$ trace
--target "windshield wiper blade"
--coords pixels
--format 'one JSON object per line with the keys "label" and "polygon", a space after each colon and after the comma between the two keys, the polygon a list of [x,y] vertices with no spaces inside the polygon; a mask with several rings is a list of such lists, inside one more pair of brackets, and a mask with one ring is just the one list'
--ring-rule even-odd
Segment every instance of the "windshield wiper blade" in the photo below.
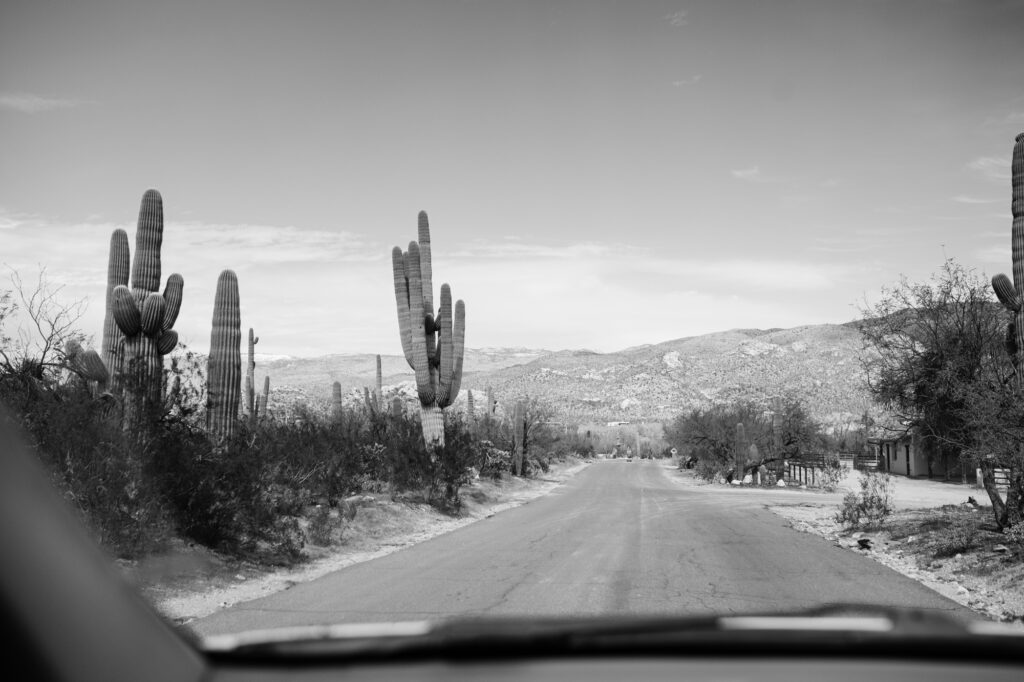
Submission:
{"label": "windshield wiper blade", "polygon": [[[1014,660],[1024,659],[1024,632],[992,623],[964,623],[940,612],[856,605],[835,605],[804,612],[739,616],[669,617],[505,618],[463,618],[444,621],[322,626],[261,631],[205,638],[201,648],[217,657],[260,661],[333,658],[393,660],[397,657],[481,658],[538,656],[659,654],[664,655],[790,655],[794,654],[953,657],[957,658],[1012,653]],[[947,646],[948,641],[971,641],[970,649]]]}

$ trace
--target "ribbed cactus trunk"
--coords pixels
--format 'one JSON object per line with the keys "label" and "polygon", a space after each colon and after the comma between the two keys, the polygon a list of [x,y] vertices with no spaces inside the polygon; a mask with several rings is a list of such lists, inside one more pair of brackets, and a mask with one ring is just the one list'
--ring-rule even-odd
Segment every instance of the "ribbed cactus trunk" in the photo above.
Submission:
{"label": "ribbed cactus trunk", "polygon": [[382,378],[382,360],[379,354],[376,357],[376,368],[375,387],[374,402],[376,410],[379,412],[383,410],[384,404]]}
{"label": "ribbed cactus trunk", "polygon": [[[992,278],[992,285],[998,299],[1010,313],[1011,319],[1007,330],[1006,347],[1012,362],[1018,401],[1024,397],[1024,132],[1016,136],[1011,165],[1011,203],[1012,225],[1011,236],[1012,268],[1013,278],[1012,282],[1002,273]],[[1000,526],[1006,527],[1024,523],[1023,472],[1017,467],[1010,470],[1009,475],[1011,482],[1004,504],[994,481],[994,462],[984,459],[981,463],[984,485],[992,503],[996,518]]]}
{"label": "ribbed cactus trunk", "polygon": [[526,413],[523,401],[517,401],[513,415],[513,473],[518,476],[522,476],[523,464],[527,451],[526,436]]}
{"label": "ribbed cactus trunk", "polygon": [[746,464],[749,446],[743,423],[738,423],[736,427],[736,432],[734,450],[734,480],[742,481]]}
{"label": "ribbed cactus trunk", "polygon": [[443,410],[455,400],[461,384],[465,336],[465,309],[462,300],[457,301],[453,309],[449,284],[442,284],[440,305],[436,317],[433,312],[431,248],[428,220],[425,212],[419,212],[418,241],[410,242],[407,252],[396,246],[392,251],[394,284],[399,323],[399,330],[404,356],[415,373],[418,398],[421,406],[421,422],[426,446],[432,451],[444,445],[444,429]]}
{"label": "ribbed cactus trunk", "polygon": [[485,414],[488,418],[494,414],[497,405],[493,390],[491,386],[488,386],[486,390],[487,399],[487,403],[486,407]]}
{"label": "ribbed cactus trunk", "polygon": [[259,414],[264,418],[268,416],[267,409],[268,411],[268,405],[270,389],[270,377],[265,375],[263,392],[259,399]]}
{"label": "ribbed cactus trunk", "polygon": [[224,270],[218,279],[215,297],[207,377],[207,431],[213,442],[220,443],[231,437],[236,429],[241,393],[241,322],[239,288],[236,274],[230,270]]}
{"label": "ribbed cactus trunk", "polygon": [[467,390],[467,401],[466,412],[467,420],[472,421],[475,416],[475,410],[473,394],[472,390]]}
{"label": "ribbed cactus trunk", "polygon": [[[157,190],[148,190],[143,197],[140,207],[136,237],[136,249],[131,271],[131,288],[122,283],[114,285],[110,293],[111,313],[120,335],[115,348],[108,348],[116,334],[108,334],[105,326],[104,352],[112,352],[112,363],[118,387],[124,394],[123,409],[125,430],[144,432],[162,407],[163,396],[163,357],[177,346],[178,334],[172,328],[180,310],[183,290],[183,278],[177,273],[168,278],[163,295],[159,293],[161,270],[160,251],[163,233],[163,217],[162,198]],[[128,254],[126,240],[115,232],[111,240],[111,251],[108,266],[108,286],[122,279]]]}
{"label": "ribbed cactus trunk", "polygon": [[255,371],[254,348],[259,341],[259,337],[255,336],[253,328],[248,328],[248,353],[245,380],[245,397],[243,405],[243,409],[245,413],[250,419],[250,423],[254,422],[258,411],[258,405],[256,401],[255,382],[254,369]]}
{"label": "ribbed cactus trunk", "polygon": [[1007,336],[1007,350],[1010,355],[1015,372],[1015,379],[1018,392],[1024,387],[1024,371],[1022,371],[1022,355],[1024,355],[1024,132],[1016,138],[1011,166],[1011,198],[1012,229],[1011,236],[1013,281],[1000,273],[993,277],[992,286],[998,298],[1011,315]]}

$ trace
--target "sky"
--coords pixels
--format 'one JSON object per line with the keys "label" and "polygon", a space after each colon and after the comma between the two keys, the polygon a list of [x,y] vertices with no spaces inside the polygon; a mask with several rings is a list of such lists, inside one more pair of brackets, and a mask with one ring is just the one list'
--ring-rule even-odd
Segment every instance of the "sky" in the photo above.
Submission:
{"label": "sky", "polygon": [[446,281],[466,306],[468,347],[587,348],[601,352],[734,328],[787,327],[854,320],[862,304],[901,277],[924,280],[949,257],[986,275],[1010,270],[1010,157],[1016,133],[1024,132],[1024,1],[928,0],[730,2],[264,1],[150,2],[5,0],[0,12],[0,291],[12,272],[33,280],[41,266],[65,299],[88,301],[80,327],[100,342],[110,232],[124,227],[133,245],[139,202],[146,189],[158,188],[164,199],[163,273],[185,277],[184,301],[176,329],[190,349],[206,352],[217,276],[228,267],[239,276],[243,328],[254,327],[265,355],[313,356],[334,353],[400,353],[390,252],[415,238],[418,211],[430,214],[435,287]]}

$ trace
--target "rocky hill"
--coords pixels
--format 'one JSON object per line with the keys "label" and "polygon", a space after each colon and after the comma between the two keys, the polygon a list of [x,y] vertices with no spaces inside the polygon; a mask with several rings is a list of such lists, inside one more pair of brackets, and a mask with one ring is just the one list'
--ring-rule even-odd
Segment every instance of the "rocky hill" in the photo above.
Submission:
{"label": "rocky hill", "polygon": [[[869,405],[858,360],[861,339],[853,324],[766,330],[735,330],[686,338],[609,353],[599,353],[588,350],[534,350],[522,348],[467,349],[463,385],[456,409],[465,404],[467,390],[472,390],[478,404],[483,404],[483,391],[490,385],[501,402],[508,403],[520,395],[535,395],[549,401],[561,417],[575,421],[664,421],[690,409],[739,398],[761,400],[784,392],[801,396],[814,418],[825,423],[855,422]],[[305,400],[323,404],[330,395],[332,382],[339,381],[349,399],[356,399],[362,386],[374,384],[375,355],[359,354],[270,360],[257,366],[257,386],[263,374],[269,374],[276,398],[282,401]],[[392,392],[412,396],[413,372],[400,355],[382,356],[384,384]]]}
{"label": "rocky hill", "polygon": [[856,420],[870,404],[863,387],[863,374],[857,359],[861,345],[858,332],[850,325],[822,325],[783,330],[735,330],[681,339],[609,354],[574,351],[556,352],[519,366],[510,367],[482,376],[468,375],[463,386],[474,390],[490,383],[498,395],[534,394],[552,402],[566,416],[604,421],[667,420],[684,410],[739,399],[763,400],[774,395],[794,393],[802,398],[816,419],[830,424]]}
{"label": "rocky hill", "polygon": [[[732,330],[606,353],[581,350],[467,349],[462,390],[457,406],[465,404],[466,391],[471,389],[478,404],[482,404],[485,387],[492,386],[498,400],[507,403],[522,395],[537,396],[552,404],[562,417],[573,420],[620,421],[663,421],[692,408],[740,398],[762,400],[777,394],[795,394],[802,398],[815,418],[828,424],[855,421],[871,403],[863,387],[863,373],[857,360],[861,346],[860,335],[852,324],[764,330]],[[375,364],[374,355],[334,355],[315,358],[278,360],[260,364],[256,374],[269,373],[274,387],[319,401],[326,400],[332,383],[338,380],[349,395],[374,381]],[[408,395],[413,373],[400,355],[382,357],[384,385]]]}

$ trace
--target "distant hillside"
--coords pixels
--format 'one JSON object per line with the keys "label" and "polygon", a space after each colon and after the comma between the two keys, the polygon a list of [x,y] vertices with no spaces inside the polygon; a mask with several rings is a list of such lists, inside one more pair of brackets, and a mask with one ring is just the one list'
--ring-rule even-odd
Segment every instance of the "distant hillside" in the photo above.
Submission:
{"label": "distant hillside", "polygon": [[[859,333],[852,324],[807,326],[790,329],[734,330],[686,338],[609,353],[515,349],[467,349],[462,387],[457,406],[465,404],[466,390],[473,390],[481,405],[485,388],[491,385],[499,401],[507,403],[522,395],[537,396],[551,403],[563,417],[578,420],[666,420],[687,409],[740,398],[762,399],[781,393],[795,393],[803,398],[814,418],[829,424],[856,420],[871,403],[863,387],[863,374],[857,359],[861,344]],[[372,383],[375,370],[374,355],[333,355],[316,358],[279,360],[258,365],[256,374],[269,373],[274,387],[287,387],[320,401],[328,396],[332,382],[339,381],[346,393]],[[413,373],[401,356],[383,356],[384,386],[396,386],[413,380]]]}

